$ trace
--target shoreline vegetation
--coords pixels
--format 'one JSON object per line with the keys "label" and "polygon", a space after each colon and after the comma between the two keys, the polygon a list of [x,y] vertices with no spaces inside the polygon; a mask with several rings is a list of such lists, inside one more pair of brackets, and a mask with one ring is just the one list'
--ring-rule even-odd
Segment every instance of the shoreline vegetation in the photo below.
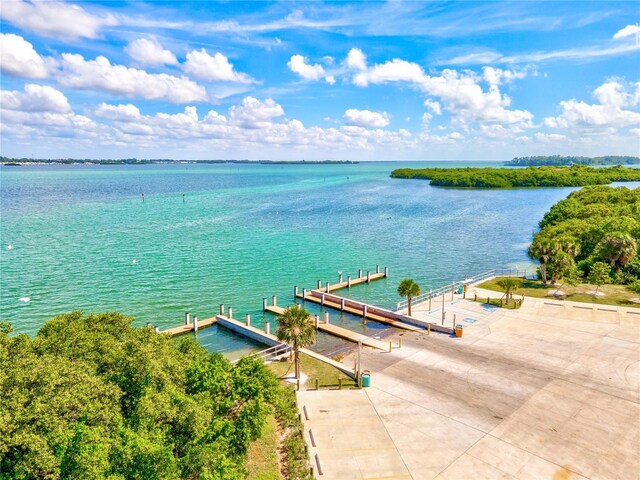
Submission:
{"label": "shoreline vegetation", "polygon": [[138,159],[134,158],[122,159],[76,159],[72,158],[62,159],[48,159],[12,158],[0,156],[0,164],[7,166],[30,165],[50,164],[61,165],[142,165],[165,164],[189,165],[194,164],[248,164],[271,165],[319,165],[317,164],[327,165],[358,164],[358,161],[340,160],[297,160],[291,161],[269,160],[184,160],[162,159]]}
{"label": "shoreline vegetation", "polygon": [[[132,327],[133,318],[114,312],[85,315],[77,311],[55,317],[42,326],[34,339],[24,334],[11,336],[11,324],[0,323],[0,478],[135,478],[158,479],[203,478],[223,480],[247,479],[247,466],[274,471],[274,457],[257,459],[250,446],[260,439],[281,444],[279,456],[284,478],[305,480],[311,477],[293,386],[281,384],[260,358],[244,357],[234,366],[219,353],[209,353],[190,336],[173,339],[148,328]],[[279,439],[267,438],[275,427]]]}
{"label": "shoreline vegetation", "polygon": [[537,156],[517,157],[505,163],[505,166],[525,167],[532,166],[568,166],[575,165],[598,166],[631,165],[640,165],[640,157],[632,156],[604,156],[596,157],[566,156],[554,155],[552,156]]}
{"label": "shoreline vegetation", "polygon": [[502,168],[436,168],[416,169],[406,168],[393,170],[390,177],[400,179],[419,179],[430,180],[430,185],[444,187],[480,189],[486,188],[561,187],[599,185],[605,185],[613,182],[640,181],[640,170],[621,166],[597,168],[579,165],[555,167],[527,167],[522,169]]}

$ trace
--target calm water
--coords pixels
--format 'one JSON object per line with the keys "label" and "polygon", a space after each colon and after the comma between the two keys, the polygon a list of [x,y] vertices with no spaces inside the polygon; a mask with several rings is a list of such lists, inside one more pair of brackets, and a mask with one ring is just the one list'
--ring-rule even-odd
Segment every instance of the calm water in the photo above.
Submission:
{"label": "calm water", "polygon": [[[355,276],[358,268],[374,270],[376,264],[390,267],[390,279],[351,289],[354,297],[391,307],[398,299],[394,289],[401,278],[411,276],[427,289],[491,268],[529,265],[525,250],[543,212],[573,189],[478,191],[438,189],[418,180],[392,180],[388,174],[398,163],[363,163],[355,165],[224,165],[90,166],[40,166],[0,167],[0,203],[2,218],[0,229],[0,318],[13,324],[16,331],[32,334],[52,315],[77,309],[88,311],[119,310],[135,317],[138,325],[150,322],[163,328],[180,324],[185,310],[204,319],[217,311],[220,303],[233,306],[238,318],[249,312],[256,325],[266,320],[261,310],[262,298],[277,295],[282,306],[291,302],[293,285],[313,287],[318,279],[336,281],[339,271]],[[220,328],[201,331],[200,340],[212,350],[237,351],[254,346]],[[346,315],[342,320],[348,326],[377,334],[376,324],[363,327],[358,319]],[[321,337],[318,348],[336,350],[342,343]],[[470,164],[426,162],[424,166],[457,166]]]}

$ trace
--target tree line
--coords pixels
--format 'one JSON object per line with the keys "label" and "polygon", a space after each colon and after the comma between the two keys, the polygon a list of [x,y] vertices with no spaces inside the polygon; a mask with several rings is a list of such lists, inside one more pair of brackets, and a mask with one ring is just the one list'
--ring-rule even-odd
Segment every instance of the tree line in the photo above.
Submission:
{"label": "tree line", "polygon": [[640,169],[630,168],[621,166],[597,168],[579,165],[568,167],[529,167],[522,169],[494,168],[455,168],[397,169],[391,173],[391,178],[414,179],[429,179],[431,185],[445,187],[468,188],[503,188],[526,187],[554,187],[602,185],[623,181],[640,181]]}
{"label": "tree line", "polygon": [[516,157],[504,164],[508,166],[565,166],[574,164],[591,166],[610,165],[636,165],[640,164],[640,158],[635,156],[604,156],[596,157],[568,156],[555,155],[551,156],[536,156]]}
{"label": "tree line", "polygon": [[540,222],[540,230],[534,235],[528,256],[539,261],[542,281],[554,283],[563,278],[575,283],[580,277],[596,285],[611,283],[628,285],[632,290],[640,293],[640,256],[638,256],[638,244],[640,240],[640,188],[630,189],[625,187],[591,186],[571,193],[568,197],[553,205]]}

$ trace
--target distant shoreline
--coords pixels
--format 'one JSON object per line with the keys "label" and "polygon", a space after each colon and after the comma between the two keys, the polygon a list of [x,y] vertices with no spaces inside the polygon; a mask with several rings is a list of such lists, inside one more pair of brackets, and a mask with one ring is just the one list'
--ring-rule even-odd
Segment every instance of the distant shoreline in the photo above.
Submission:
{"label": "distant shoreline", "polygon": [[164,165],[168,164],[179,165],[224,164],[234,164],[285,165],[348,165],[361,163],[357,161],[340,160],[336,161],[332,160],[314,161],[301,160],[291,161],[267,160],[158,160],[143,160],[133,159],[111,160],[75,159],[16,159],[0,157],[0,163],[4,166],[43,165]]}

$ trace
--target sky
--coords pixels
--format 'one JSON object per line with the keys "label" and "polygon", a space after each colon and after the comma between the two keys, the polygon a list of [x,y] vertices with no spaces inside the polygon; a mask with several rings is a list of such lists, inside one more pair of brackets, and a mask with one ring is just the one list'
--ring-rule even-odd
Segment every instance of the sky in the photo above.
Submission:
{"label": "sky", "polygon": [[320,160],[501,160],[530,155],[640,155],[640,2],[497,2],[388,1],[384,2],[245,2],[97,1],[85,2],[2,0],[0,7],[0,154],[7,157],[48,158],[126,158]]}

